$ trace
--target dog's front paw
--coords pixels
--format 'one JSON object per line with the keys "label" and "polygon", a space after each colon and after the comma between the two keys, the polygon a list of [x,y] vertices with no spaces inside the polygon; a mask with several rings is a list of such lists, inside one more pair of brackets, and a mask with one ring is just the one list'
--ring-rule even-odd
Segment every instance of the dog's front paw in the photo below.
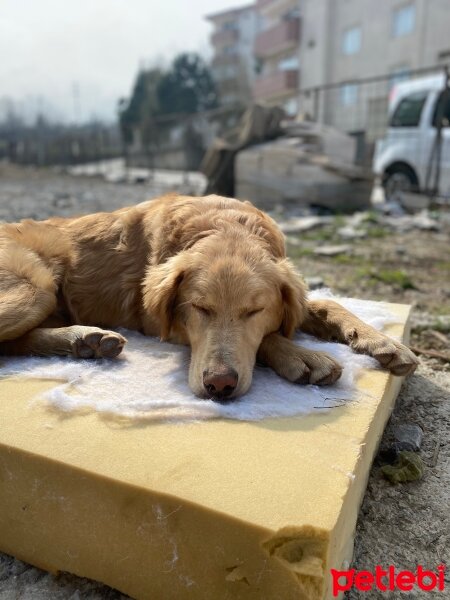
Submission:
{"label": "dog's front paw", "polygon": [[82,358],[114,358],[118,356],[126,343],[126,338],[115,332],[102,330],[94,327],[79,326],[79,331],[76,332],[76,336],[72,345],[72,352],[75,357]]}
{"label": "dog's front paw", "polygon": [[355,345],[351,344],[355,351],[367,354],[376,359],[381,365],[393,374],[397,376],[404,376],[413,373],[419,363],[417,356],[408,348],[404,345],[382,334],[370,335],[358,339]]}
{"label": "dog's front paw", "polygon": [[308,383],[321,386],[334,384],[341,376],[342,372],[342,367],[336,360],[326,353],[322,352],[311,352],[311,356],[305,358],[307,364],[310,370],[309,380],[306,382]]}
{"label": "dog's front paw", "polygon": [[291,382],[302,384],[330,385],[336,382],[340,377],[342,373],[342,366],[329,355],[323,352],[307,350],[303,348],[298,347],[284,357],[283,371],[282,375]]}
{"label": "dog's front paw", "polygon": [[415,354],[407,347],[399,342],[393,341],[388,338],[374,349],[373,357],[385,368],[389,370],[393,374],[397,376],[405,376],[413,373],[419,364],[419,360]]}

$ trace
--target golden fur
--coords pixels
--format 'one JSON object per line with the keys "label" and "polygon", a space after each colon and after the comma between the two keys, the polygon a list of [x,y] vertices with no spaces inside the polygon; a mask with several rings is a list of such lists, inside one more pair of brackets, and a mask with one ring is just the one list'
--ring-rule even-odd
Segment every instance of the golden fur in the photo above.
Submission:
{"label": "golden fur", "polygon": [[198,198],[168,196],[113,212],[66,219],[56,218],[41,222],[26,220],[19,224],[0,224],[0,351],[5,354],[69,354],[85,357],[118,355],[125,342],[124,337],[102,328],[123,327],[191,346],[192,354],[189,376],[190,387],[197,395],[221,399],[240,395],[250,387],[255,359],[268,364],[280,375],[294,382],[323,384],[332,383],[340,376],[341,366],[324,353],[307,351],[288,341],[296,329],[301,328],[325,339],[336,339],[375,357],[395,374],[403,375],[414,370],[418,360],[407,348],[376,331],[331,301],[307,302],[305,284],[286,257],[283,235],[273,220],[247,202],[213,196]]}

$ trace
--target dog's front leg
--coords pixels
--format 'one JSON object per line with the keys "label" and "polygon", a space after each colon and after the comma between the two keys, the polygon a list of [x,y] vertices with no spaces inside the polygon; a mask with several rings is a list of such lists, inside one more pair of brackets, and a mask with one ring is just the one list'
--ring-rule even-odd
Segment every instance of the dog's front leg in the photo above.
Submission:
{"label": "dog's front leg", "polygon": [[342,372],[342,367],[330,356],[324,352],[308,350],[297,345],[279,333],[271,333],[264,338],[257,353],[257,360],[270,367],[280,376],[294,383],[322,385],[331,384],[338,380]]}
{"label": "dog's front leg", "polygon": [[339,304],[330,300],[314,300],[307,303],[307,315],[301,326],[301,330],[325,340],[329,340],[347,344],[356,352],[366,354],[375,358],[385,368],[395,375],[401,376],[413,373],[418,364],[418,359],[406,346],[375,329],[362,321]]}
{"label": "dog's front leg", "polygon": [[74,325],[73,326],[54,328],[37,328],[14,340],[0,342],[0,354],[12,356],[25,355],[48,356],[56,355],[63,356],[72,356],[78,358],[114,358],[120,354],[126,342],[125,338],[116,332],[104,330],[97,327]]}

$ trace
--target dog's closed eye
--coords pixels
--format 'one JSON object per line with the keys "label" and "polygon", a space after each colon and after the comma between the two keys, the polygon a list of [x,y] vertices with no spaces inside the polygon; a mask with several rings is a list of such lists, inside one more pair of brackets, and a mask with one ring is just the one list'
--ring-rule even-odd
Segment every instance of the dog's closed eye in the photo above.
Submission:
{"label": "dog's closed eye", "polygon": [[204,316],[210,316],[213,314],[213,310],[211,308],[200,305],[193,303],[191,303],[191,304],[193,308]]}
{"label": "dog's closed eye", "polygon": [[243,319],[249,318],[263,311],[264,309],[263,307],[255,309],[246,311],[241,314],[241,318],[245,318]]}

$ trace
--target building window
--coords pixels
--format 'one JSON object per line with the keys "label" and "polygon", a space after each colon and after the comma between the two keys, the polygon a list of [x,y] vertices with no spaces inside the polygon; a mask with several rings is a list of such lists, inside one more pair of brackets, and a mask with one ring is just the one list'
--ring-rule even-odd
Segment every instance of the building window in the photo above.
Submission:
{"label": "building window", "polygon": [[296,54],[282,59],[278,62],[278,70],[284,71],[289,70],[295,70],[299,68],[299,58]]}
{"label": "building window", "polygon": [[233,31],[237,29],[238,29],[236,22],[232,21],[224,22],[221,28],[221,31]]}
{"label": "building window", "polygon": [[231,56],[237,54],[237,50],[236,46],[232,45],[228,45],[230,46],[225,46],[222,51],[224,55]]}
{"label": "building window", "polygon": [[342,40],[342,50],[343,54],[348,55],[356,54],[360,51],[361,47],[362,32],[360,27],[352,27],[344,32]]}
{"label": "building window", "polygon": [[401,100],[399,104],[395,110],[390,123],[390,127],[417,127],[419,124],[422,110],[428,95],[428,91],[424,91],[422,92],[417,92],[410,95]]}
{"label": "building window", "polygon": [[340,96],[341,104],[345,106],[350,106],[356,104],[358,97],[358,84],[345,84],[340,87]]}
{"label": "building window", "polygon": [[399,8],[393,11],[393,33],[394,37],[398,37],[406,35],[414,31],[415,25],[415,8],[414,4],[409,4]]}

